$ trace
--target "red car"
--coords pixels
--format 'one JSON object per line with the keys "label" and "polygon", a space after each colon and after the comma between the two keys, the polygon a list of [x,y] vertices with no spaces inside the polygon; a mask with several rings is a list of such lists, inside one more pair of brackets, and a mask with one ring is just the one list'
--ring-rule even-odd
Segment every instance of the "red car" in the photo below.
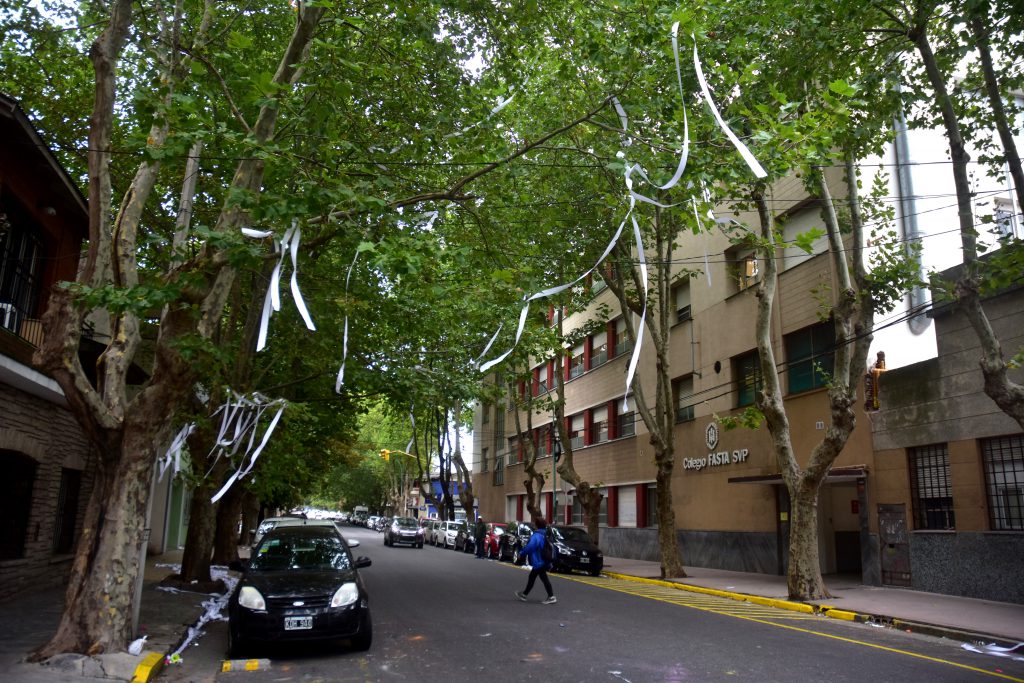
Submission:
{"label": "red car", "polygon": [[486,530],[484,541],[484,556],[488,559],[501,559],[499,553],[501,536],[505,533],[507,524],[502,523],[485,523]]}

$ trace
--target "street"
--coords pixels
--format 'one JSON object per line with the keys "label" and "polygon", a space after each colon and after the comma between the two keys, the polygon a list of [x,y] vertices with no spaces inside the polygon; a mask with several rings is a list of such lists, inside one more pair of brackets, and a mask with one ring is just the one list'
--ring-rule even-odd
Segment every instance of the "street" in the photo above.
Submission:
{"label": "street", "polygon": [[374,644],[368,653],[352,652],[344,642],[302,647],[272,647],[254,655],[271,660],[269,671],[219,673],[227,642],[226,622],[211,623],[198,645],[184,652],[185,665],[168,667],[160,677],[168,681],[384,681],[388,680],[475,681],[491,676],[506,680],[584,681],[783,681],[806,680],[853,681],[971,681],[1024,679],[1024,663],[965,651],[960,643],[633,582],[581,575],[551,575],[558,604],[541,605],[545,593],[539,581],[526,604],[514,599],[513,592],[524,588],[528,572],[510,564],[476,559],[471,555],[435,548],[384,547],[379,533],[348,526],[345,535],[362,543],[353,553],[370,557],[374,565],[361,571],[369,591],[374,624]]}

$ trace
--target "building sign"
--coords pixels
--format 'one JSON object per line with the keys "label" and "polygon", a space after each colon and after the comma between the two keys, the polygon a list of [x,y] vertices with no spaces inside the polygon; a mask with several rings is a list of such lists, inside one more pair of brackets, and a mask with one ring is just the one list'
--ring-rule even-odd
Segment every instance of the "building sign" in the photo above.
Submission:
{"label": "building sign", "polygon": [[713,421],[708,424],[705,433],[707,448],[711,451],[705,457],[697,458],[683,458],[683,464],[684,470],[694,470],[698,471],[707,468],[745,462],[749,454],[749,450],[745,448],[731,451],[726,450],[718,451],[713,450],[718,446],[720,433],[717,423]]}

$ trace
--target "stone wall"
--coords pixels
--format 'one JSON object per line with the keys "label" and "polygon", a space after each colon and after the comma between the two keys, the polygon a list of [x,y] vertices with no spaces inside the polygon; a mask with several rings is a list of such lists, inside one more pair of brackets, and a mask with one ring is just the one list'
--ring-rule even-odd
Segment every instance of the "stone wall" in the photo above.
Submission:
{"label": "stone wall", "polygon": [[53,550],[62,467],[83,471],[74,538],[78,540],[94,478],[94,463],[91,459],[89,447],[77,423],[67,409],[0,383],[0,449],[21,452],[37,462],[36,478],[33,484],[31,507],[23,557],[16,559],[0,560],[0,600],[19,594],[65,583],[71,564],[72,554],[55,554]]}
{"label": "stone wall", "polygon": [[1024,604],[1024,583],[1021,579],[1021,561],[1024,556],[1024,534],[1008,532],[914,532],[910,538],[911,587],[916,590],[997,601]]}
{"label": "stone wall", "polygon": [[[777,543],[775,533],[706,531],[680,531],[677,534],[685,565],[691,567],[702,567],[738,571],[777,574]],[[601,528],[600,545],[603,552],[610,556],[660,562],[660,551],[658,543],[658,530],[654,528],[609,528]]]}

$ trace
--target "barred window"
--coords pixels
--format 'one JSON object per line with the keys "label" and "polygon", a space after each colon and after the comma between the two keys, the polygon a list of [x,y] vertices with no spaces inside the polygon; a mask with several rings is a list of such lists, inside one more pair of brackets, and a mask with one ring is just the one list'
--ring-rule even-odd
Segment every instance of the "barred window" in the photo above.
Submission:
{"label": "barred window", "polygon": [[926,530],[948,530],[955,529],[955,520],[950,478],[948,444],[936,444],[910,449],[910,469],[915,528]]}
{"label": "barred window", "polygon": [[1024,435],[1015,435],[982,440],[981,444],[986,483],[990,528],[994,530],[1024,530]]}
{"label": "barred window", "polygon": [[647,512],[646,527],[658,527],[658,497],[656,484],[649,484],[646,489],[647,503]]}
{"label": "barred window", "polygon": [[499,454],[495,460],[495,468],[493,472],[493,485],[498,486],[503,485],[504,467],[504,460],[503,456]]}

